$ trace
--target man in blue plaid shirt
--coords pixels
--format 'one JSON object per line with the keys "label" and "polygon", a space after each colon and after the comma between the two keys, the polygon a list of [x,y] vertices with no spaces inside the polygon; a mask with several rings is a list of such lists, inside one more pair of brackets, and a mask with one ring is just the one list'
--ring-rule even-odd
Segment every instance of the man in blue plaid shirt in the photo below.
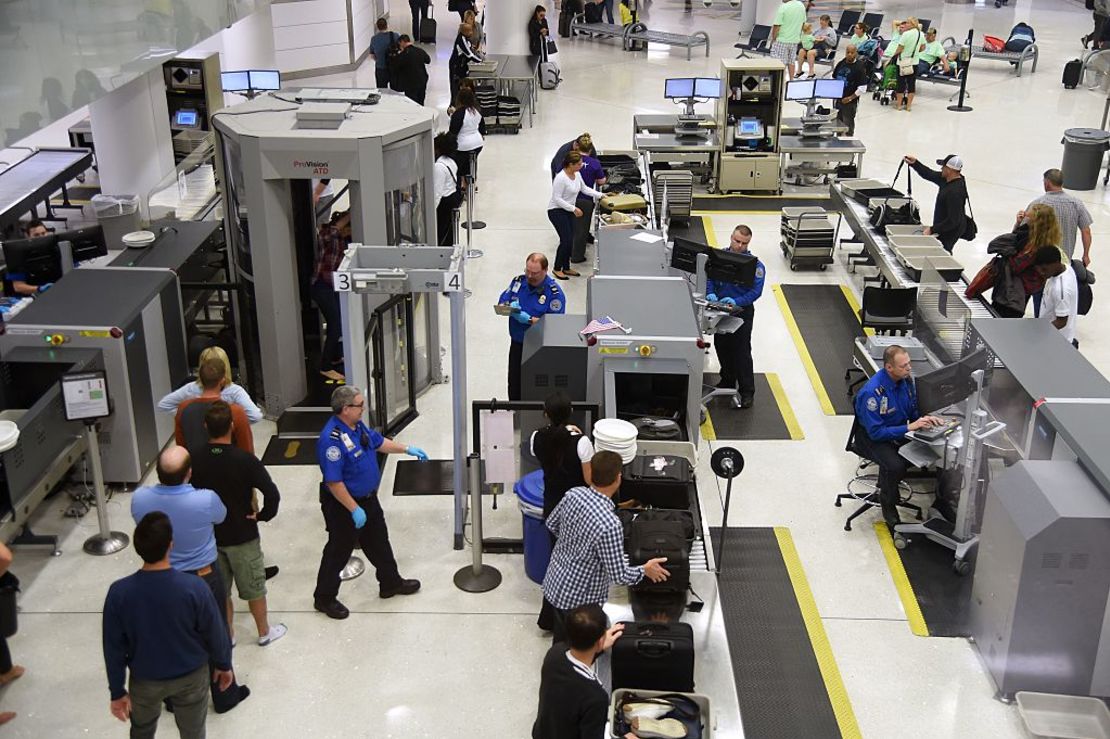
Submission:
{"label": "man in blue plaid shirt", "polygon": [[557,538],[543,584],[544,598],[556,609],[555,641],[564,641],[563,618],[568,610],[585,605],[602,605],[607,601],[610,584],[633,585],[639,583],[645,576],[654,582],[666,581],[670,573],[662,566],[666,558],[651,559],[644,566],[630,566],[624,550],[622,525],[616,515],[612,497],[620,487],[622,464],[621,456],[611,451],[599,451],[591,459],[591,486],[571,488],[547,518],[546,525]]}

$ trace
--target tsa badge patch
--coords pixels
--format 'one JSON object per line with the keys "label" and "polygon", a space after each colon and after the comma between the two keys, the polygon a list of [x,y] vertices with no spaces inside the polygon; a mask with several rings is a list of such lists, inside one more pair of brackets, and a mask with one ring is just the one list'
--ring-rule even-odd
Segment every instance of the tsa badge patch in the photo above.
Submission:
{"label": "tsa badge patch", "polygon": [[562,302],[557,298],[552,301],[550,307],[552,311],[558,311],[562,306]]}
{"label": "tsa badge patch", "polygon": [[763,279],[765,275],[765,270],[763,266],[757,266],[755,275],[757,279]]}
{"label": "tsa badge patch", "polygon": [[341,457],[341,450],[336,446],[331,446],[326,449],[325,455],[327,459],[332,462],[337,462]]}
{"label": "tsa badge patch", "polygon": [[867,399],[866,405],[869,411],[873,412],[877,411],[878,407],[878,403],[874,397],[871,397]]}

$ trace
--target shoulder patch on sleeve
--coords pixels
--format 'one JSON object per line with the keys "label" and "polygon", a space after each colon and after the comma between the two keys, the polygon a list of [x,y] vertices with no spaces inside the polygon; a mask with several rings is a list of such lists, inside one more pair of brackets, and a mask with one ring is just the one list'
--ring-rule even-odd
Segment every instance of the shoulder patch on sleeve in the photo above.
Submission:
{"label": "shoulder patch on sleeve", "polygon": [[338,446],[329,446],[326,451],[325,454],[327,460],[332,462],[336,462],[340,460],[341,456],[341,451]]}
{"label": "shoulder patch on sleeve", "polygon": [[556,298],[551,301],[550,307],[552,311],[559,311],[562,307],[562,301],[558,298]]}
{"label": "shoulder patch on sleeve", "polygon": [[878,403],[876,398],[873,396],[868,398],[866,402],[866,406],[870,412],[874,412],[878,410]]}
{"label": "shoulder patch on sleeve", "polygon": [[762,264],[759,264],[756,269],[755,272],[756,277],[760,279],[764,278],[765,274],[765,269]]}

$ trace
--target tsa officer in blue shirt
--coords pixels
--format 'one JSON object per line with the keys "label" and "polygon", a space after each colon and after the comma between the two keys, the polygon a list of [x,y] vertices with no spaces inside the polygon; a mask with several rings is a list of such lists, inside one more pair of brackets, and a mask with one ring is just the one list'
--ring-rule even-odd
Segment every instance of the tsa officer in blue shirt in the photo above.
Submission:
{"label": "tsa officer in blue shirt", "polygon": [[337,599],[341,571],[346,565],[357,543],[376,570],[380,597],[384,598],[415,593],[420,587],[419,580],[402,578],[390,544],[384,514],[377,495],[380,477],[376,453],[405,453],[426,462],[427,454],[417,447],[405,446],[384,437],[361,421],[365,402],[363,394],[357,387],[345,385],[332,392],[331,405],[334,415],[323,428],[317,442],[317,456],[324,477],[319,493],[328,539],[323,550],[314,597],[314,607],[333,619],[345,619],[350,613]]}
{"label": "tsa officer in blue shirt", "polygon": [[[724,282],[707,281],[707,301],[722,303],[739,308],[734,314],[743,320],[743,324],[733,333],[715,335],[714,344],[717,357],[721,367],[719,388],[737,388],[739,396],[738,408],[750,408],[753,404],[755,390],[754,371],[751,350],[751,340],[754,315],[754,304],[761,296],[765,279],[765,266],[757,260],[755,281],[751,287]],[[739,253],[748,253],[752,235],[751,228],[742,224],[736,226],[730,237],[729,251]]]}
{"label": "tsa officer in blue shirt", "polygon": [[901,537],[893,529],[900,521],[897,506],[899,498],[899,485],[907,473],[908,463],[899,453],[899,447],[906,443],[905,436],[907,432],[942,424],[942,420],[919,412],[915,387],[911,376],[912,367],[909,355],[903,347],[894,345],[884,350],[883,367],[864,384],[855,399],[855,417],[862,428],[854,435],[854,445],[861,455],[875,462],[879,467],[879,493],[883,516],[896,539]]}
{"label": "tsa officer in blue shirt", "polygon": [[508,305],[515,309],[509,320],[510,345],[508,375],[508,388],[509,400],[521,400],[521,368],[524,336],[528,329],[548,313],[564,314],[566,310],[565,294],[554,279],[548,275],[548,259],[543,253],[532,253],[527,257],[525,273],[515,277],[509,287],[501,293],[498,301],[499,305]]}

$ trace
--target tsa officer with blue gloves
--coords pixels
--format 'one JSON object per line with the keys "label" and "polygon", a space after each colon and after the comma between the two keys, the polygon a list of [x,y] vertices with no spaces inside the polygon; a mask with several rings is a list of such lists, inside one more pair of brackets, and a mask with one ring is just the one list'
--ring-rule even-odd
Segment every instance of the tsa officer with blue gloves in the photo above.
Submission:
{"label": "tsa officer with blue gloves", "polygon": [[[714,338],[715,351],[721,367],[719,388],[736,388],[739,394],[738,407],[747,409],[753,405],[755,389],[753,362],[751,352],[751,341],[754,316],[754,304],[761,296],[765,279],[765,269],[762,262],[757,261],[755,281],[751,287],[723,282],[707,281],[707,301],[718,302],[741,309],[733,313],[744,322],[735,332],[716,334]],[[730,236],[729,251],[747,254],[752,237],[752,230],[747,225],[737,225]]]}
{"label": "tsa officer with blue gloves", "polygon": [[426,462],[427,456],[423,450],[411,446],[407,447],[384,437],[363,423],[364,395],[358,388],[346,385],[337,388],[331,395],[331,405],[334,415],[323,428],[317,442],[318,462],[324,475],[319,497],[329,538],[323,550],[314,597],[315,609],[334,619],[345,619],[350,613],[337,599],[341,570],[346,566],[357,542],[375,569],[381,598],[415,593],[420,587],[419,580],[402,578],[390,544],[387,527],[377,493],[380,477],[376,453],[405,453]]}
{"label": "tsa officer with blue gloves", "polygon": [[498,304],[513,308],[513,312],[509,317],[510,349],[509,353],[508,384],[509,401],[521,400],[521,369],[524,335],[544,315],[550,313],[563,314],[566,310],[565,294],[554,279],[548,275],[548,259],[543,253],[532,253],[527,257],[525,273],[515,277],[509,287],[499,296]]}
{"label": "tsa officer with blue gloves", "polygon": [[879,493],[883,517],[896,539],[901,537],[893,530],[900,520],[897,508],[900,484],[907,472],[908,462],[899,453],[899,449],[906,441],[907,432],[942,424],[942,420],[929,415],[922,416],[919,411],[909,355],[902,346],[892,345],[884,351],[883,366],[862,387],[855,399],[855,416],[862,429],[854,435],[855,451],[879,465]]}

